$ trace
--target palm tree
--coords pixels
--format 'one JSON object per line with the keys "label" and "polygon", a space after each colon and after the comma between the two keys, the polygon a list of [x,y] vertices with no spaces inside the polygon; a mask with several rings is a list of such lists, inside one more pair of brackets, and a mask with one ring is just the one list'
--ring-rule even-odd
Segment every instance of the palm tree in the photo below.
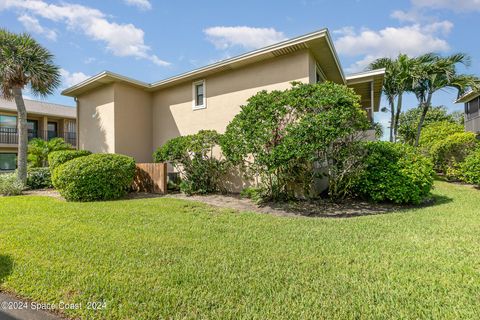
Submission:
{"label": "palm tree", "polygon": [[44,167],[48,166],[48,156],[51,152],[65,150],[70,150],[74,148],[70,144],[66,142],[61,138],[54,138],[48,141],[39,138],[35,138],[30,141],[28,145],[28,159],[31,165],[35,167]]}
{"label": "palm tree", "polygon": [[478,89],[480,86],[480,79],[474,76],[470,75],[457,74],[456,65],[461,64],[468,66],[470,62],[469,56],[463,53],[459,53],[444,57],[430,53],[416,58],[417,62],[412,73],[413,78],[411,91],[415,94],[419,103],[419,107],[422,110],[417,128],[415,143],[417,147],[420,138],[421,132],[425,118],[431,106],[433,94],[439,90],[447,88],[456,88],[459,96],[469,89]]}
{"label": "palm tree", "polygon": [[0,29],[0,96],[8,100],[15,100],[17,108],[18,120],[18,179],[24,183],[26,182],[27,172],[27,146],[28,142],[27,115],[22,93],[27,86],[34,95],[44,97],[53,93],[60,83],[60,75],[59,68],[53,62],[53,56],[48,50],[43,47],[28,34],[18,34],[12,33],[4,29]]}
{"label": "palm tree", "polygon": [[395,100],[398,94],[398,89],[396,76],[396,65],[395,61],[389,58],[379,58],[370,64],[367,68],[369,70],[373,70],[378,69],[385,68],[385,74],[383,86],[382,90],[387,100],[389,105],[389,109],[387,109],[390,113],[390,141],[393,142],[393,128],[395,117]]}
{"label": "palm tree", "polygon": [[[395,60],[388,58],[381,58],[376,60],[369,65],[368,69],[372,70],[382,68],[386,68],[383,88],[383,92],[385,95],[389,104],[389,109],[391,117],[390,136],[390,141],[392,142],[397,141],[397,135],[400,115],[402,110],[403,96],[404,93],[410,90],[412,83],[412,78],[411,74],[413,67],[416,62],[405,54],[400,54]],[[395,107],[395,99],[398,101]]]}

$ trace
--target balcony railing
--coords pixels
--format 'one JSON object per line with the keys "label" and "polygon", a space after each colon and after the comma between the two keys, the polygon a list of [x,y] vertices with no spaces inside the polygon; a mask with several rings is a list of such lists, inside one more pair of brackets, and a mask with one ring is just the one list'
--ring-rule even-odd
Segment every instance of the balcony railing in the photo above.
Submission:
{"label": "balcony railing", "polygon": [[[76,133],[74,132],[46,131],[38,130],[28,130],[28,139],[29,141],[35,138],[39,138],[48,141],[54,138],[59,137],[64,139],[65,141],[73,146],[76,146]],[[0,144],[18,144],[18,132],[16,128],[0,128]]]}

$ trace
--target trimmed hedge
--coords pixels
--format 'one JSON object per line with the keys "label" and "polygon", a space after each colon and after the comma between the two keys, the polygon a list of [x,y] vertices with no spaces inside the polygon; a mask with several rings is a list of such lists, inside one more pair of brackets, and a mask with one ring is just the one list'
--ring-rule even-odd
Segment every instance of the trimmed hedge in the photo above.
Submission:
{"label": "trimmed hedge", "polygon": [[51,172],[49,167],[32,167],[34,168],[29,168],[27,174],[27,186],[31,189],[35,189],[50,188],[52,187],[51,176]]}
{"label": "trimmed hedge", "polygon": [[67,201],[91,201],[116,199],[124,196],[131,186],[134,178],[136,168],[134,159],[127,156],[115,154],[94,154],[86,156],[78,157],[59,166],[53,171],[52,180],[54,186]]}
{"label": "trimmed hedge", "polygon": [[460,164],[460,176],[462,180],[468,183],[473,184],[480,186],[480,149],[478,149],[465,158],[464,162]]}
{"label": "trimmed hedge", "polygon": [[79,157],[87,156],[91,154],[91,152],[87,150],[63,150],[61,151],[56,151],[49,154],[48,159],[49,166],[52,173],[53,173],[54,169],[63,164],[69,161]]}
{"label": "trimmed hedge", "polygon": [[364,146],[366,154],[364,158],[364,163],[365,167],[357,182],[353,189],[361,197],[375,201],[390,201],[396,203],[412,203],[417,204],[421,202],[424,198],[428,196],[433,185],[433,181],[434,171],[432,162],[413,148],[408,145],[377,141],[378,142],[366,142]]}

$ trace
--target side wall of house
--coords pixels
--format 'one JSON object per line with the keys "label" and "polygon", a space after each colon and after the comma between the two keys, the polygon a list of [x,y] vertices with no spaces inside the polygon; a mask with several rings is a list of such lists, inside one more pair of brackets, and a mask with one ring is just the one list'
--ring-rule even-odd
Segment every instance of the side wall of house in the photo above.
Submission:
{"label": "side wall of house", "polygon": [[114,85],[115,117],[115,153],[128,155],[134,157],[137,162],[152,162],[152,117],[151,94],[142,90],[122,84],[118,83]]}
{"label": "side wall of house", "polygon": [[78,97],[78,140],[78,145],[79,149],[89,150],[96,153],[112,153],[116,152],[115,147],[115,123],[114,100],[114,85],[110,84],[89,92]]}
{"label": "side wall of house", "polygon": [[264,61],[233,70],[229,70],[209,76],[205,78],[206,109],[192,110],[193,98],[192,81],[157,91],[153,93],[153,147],[156,148],[172,138],[181,135],[193,134],[202,129],[213,129],[219,132],[224,132],[228,124],[240,110],[240,106],[246,103],[248,98],[262,90],[286,89],[291,86],[290,82],[295,81],[310,82],[310,55],[308,50],[302,51]]}

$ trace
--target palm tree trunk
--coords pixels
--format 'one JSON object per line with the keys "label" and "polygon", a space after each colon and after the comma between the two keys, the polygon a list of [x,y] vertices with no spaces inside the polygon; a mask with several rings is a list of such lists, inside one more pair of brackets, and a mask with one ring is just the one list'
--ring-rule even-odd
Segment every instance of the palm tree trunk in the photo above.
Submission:
{"label": "palm tree trunk", "polygon": [[422,112],[419,123],[417,128],[417,132],[415,142],[415,147],[418,147],[421,132],[426,115],[430,107],[432,97],[432,93],[429,93],[426,101],[422,103],[422,108],[423,106]]}
{"label": "palm tree trunk", "polygon": [[28,137],[27,118],[27,114],[25,105],[22,94],[22,88],[17,86],[13,88],[14,97],[17,108],[18,118],[18,125],[17,123],[18,131],[18,179],[25,184],[27,180],[27,153]]}
{"label": "palm tree trunk", "polygon": [[393,134],[394,142],[398,141],[397,140],[397,136],[399,120],[400,115],[402,107],[403,94],[401,92],[398,97],[397,103],[397,107],[394,122],[394,130]]}
{"label": "palm tree trunk", "polygon": [[390,126],[390,137],[389,141],[392,142],[393,142],[393,130],[395,117],[394,102],[394,97],[392,96],[388,98],[389,102],[391,115]]}

